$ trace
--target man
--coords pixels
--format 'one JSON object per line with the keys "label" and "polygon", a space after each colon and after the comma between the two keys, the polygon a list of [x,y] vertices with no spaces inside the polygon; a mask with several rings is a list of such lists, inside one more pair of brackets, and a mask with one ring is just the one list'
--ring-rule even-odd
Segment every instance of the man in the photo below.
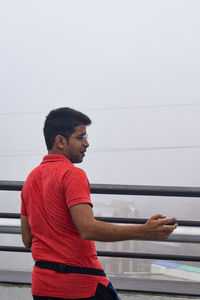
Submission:
{"label": "man", "polygon": [[93,215],[89,184],[87,177],[83,170],[74,166],[73,163],[81,163],[89,146],[87,138],[86,127],[91,124],[91,120],[85,115],[75,110],[66,107],[53,110],[47,115],[44,127],[44,134],[48,152],[41,164],[30,173],[23,187],[21,195],[22,200],[21,207],[21,220],[22,238],[25,246],[31,249],[33,258],[36,263],[33,269],[32,280],[32,293],[35,300],[44,299],[48,300],[63,299],[118,299],[116,292],[107,278],[97,257],[94,241],[120,241],[138,238],[161,239],[167,238],[178,225],[168,225],[176,220],[174,218],[168,219],[159,214],[152,217],[143,225],[135,226],[121,226],[96,220]]}

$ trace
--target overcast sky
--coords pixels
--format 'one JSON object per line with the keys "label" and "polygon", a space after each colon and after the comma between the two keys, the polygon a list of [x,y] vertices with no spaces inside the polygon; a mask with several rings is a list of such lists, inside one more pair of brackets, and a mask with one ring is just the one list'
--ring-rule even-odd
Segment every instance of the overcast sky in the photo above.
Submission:
{"label": "overcast sky", "polygon": [[49,0],[19,1],[7,0],[0,3],[0,99],[1,103],[0,122],[0,180],[24,180],[33,167],[39,164],[46,151],[42,131],[45,116],[51,109],[62,106],[68,106],[81,110],[92,118],[93,124],[88,128],[90,147],[83,163],[78,165],[86,171],[91,183],[143,184],[156,185],[177,185],[200,186],[200,143],[199,139],[200,123],[200,0],[157,0],[85,1]]}

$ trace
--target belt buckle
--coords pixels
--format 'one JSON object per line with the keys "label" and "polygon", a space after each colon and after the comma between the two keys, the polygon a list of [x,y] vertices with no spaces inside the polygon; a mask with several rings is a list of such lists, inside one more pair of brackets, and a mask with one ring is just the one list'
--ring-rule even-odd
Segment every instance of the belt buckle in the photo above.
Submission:
{"label": "belt buckle", "polygon": [[55,271],[61,273],[66,273],[67,267],[66,265],[61,263],[57,263],[55,267]]}

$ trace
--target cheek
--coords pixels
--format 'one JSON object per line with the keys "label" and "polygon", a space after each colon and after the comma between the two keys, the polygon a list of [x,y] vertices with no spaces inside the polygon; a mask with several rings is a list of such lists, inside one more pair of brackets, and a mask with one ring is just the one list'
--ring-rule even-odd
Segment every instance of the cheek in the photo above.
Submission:
{"label": "cheek", "polygon": [[72,156],[78,156],[80,153],[80,147],[76,146],[72,147],[71,147],[70,151]]}

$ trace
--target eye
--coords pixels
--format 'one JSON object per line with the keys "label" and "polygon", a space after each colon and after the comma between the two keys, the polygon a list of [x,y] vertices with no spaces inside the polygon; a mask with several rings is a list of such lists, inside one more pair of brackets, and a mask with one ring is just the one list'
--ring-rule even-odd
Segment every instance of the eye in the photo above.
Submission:
{"label": "eye", "polygon": [[77,139],[78,140],[82,141],[82,140],[84,136],[78,136]]}

